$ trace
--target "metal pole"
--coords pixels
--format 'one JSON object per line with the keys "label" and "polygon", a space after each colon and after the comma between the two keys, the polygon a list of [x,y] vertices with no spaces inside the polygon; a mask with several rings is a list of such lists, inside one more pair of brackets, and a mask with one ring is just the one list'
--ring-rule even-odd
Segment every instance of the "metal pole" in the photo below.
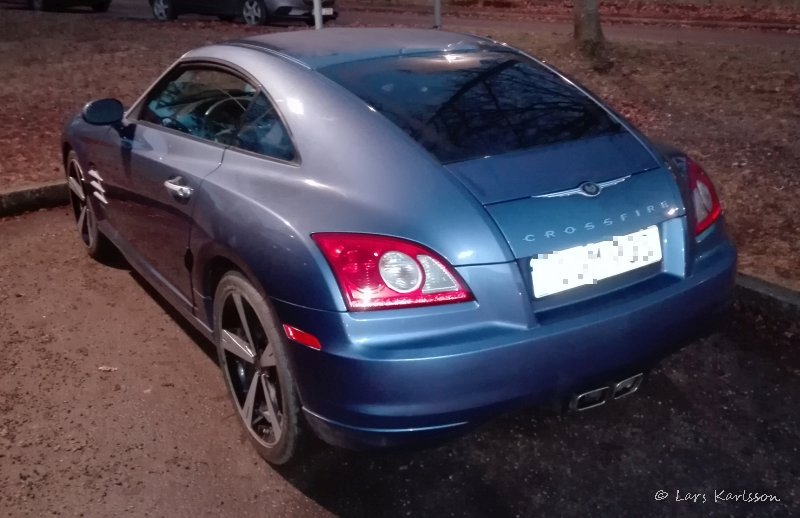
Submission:
{"label": "metal pole", "polygon": [[322,29],[323,25],[322,8],[322,0],[313,0],[313,10],[315,26],[315,29],[318,30]]}
{"label": "metal pole", "polygon": [[434,28],[437,29],[441,28],[442,24],[442,13],[441,4],[442,0],[434,0]]}

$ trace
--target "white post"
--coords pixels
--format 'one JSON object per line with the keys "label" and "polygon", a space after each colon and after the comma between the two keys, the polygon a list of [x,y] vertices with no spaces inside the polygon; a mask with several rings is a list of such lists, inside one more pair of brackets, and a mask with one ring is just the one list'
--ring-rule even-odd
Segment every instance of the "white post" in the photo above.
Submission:
{"label": "white post", "polygon": [[318,30],[322,29],[323,25],[322,8],[322,0],[313,0],[313,10],[315,26],[315,29]]}
{"label": "white post", "polygon": [[441,4],[442,0],[434,0],[434,28],[439,29],[442,25],[442,13]]}

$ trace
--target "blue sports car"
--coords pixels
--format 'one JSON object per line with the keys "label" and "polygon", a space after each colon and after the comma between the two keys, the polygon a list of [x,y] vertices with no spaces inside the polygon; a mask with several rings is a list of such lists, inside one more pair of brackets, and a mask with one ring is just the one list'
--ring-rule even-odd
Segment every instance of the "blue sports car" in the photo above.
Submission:
{"label": "blue sports car", "polygon": [[300,450],[300,440],[309,430],[331,444],[354,448],[383,447],[440,440],[512,408],[556,402],[578,411],[635,393],[648,367],[707,328],[727,306],[735,276],[736,252],[726,232],[717,193],[702,167],[681,152],[649,141],[609,107],[541,61],[504,44],[469,35],[410,29],[334,29],[271,34],[202,47],[183,55],[127,110],[115,99],[93,100],[64,128],[63,159],[80,238],[91,256],[99,258],[114,248],[217,347],[223,377],[237,411],[258,452],[272,464],[286,463]]}

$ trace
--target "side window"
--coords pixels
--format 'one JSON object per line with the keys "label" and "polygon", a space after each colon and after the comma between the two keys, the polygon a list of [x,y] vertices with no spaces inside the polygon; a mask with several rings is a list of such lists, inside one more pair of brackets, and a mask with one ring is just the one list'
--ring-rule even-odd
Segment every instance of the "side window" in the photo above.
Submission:
{"label": "side window", "polygon": [[242,117],[250,105],[256,93],[256,89],[246,81],[232,74],[210,68],[191,68],[180,70],[165,82],[155,87],[147,98],[138,119],[174,129],[201,138],[229,145],[234,143],[236,132]]}
{"label": "side window", "polygon": [[292,162],[297,156],[287,130],[274,107],[262,92],[253,100],[243,118],[242,123],[233,145],[244,150],[270,157]]}

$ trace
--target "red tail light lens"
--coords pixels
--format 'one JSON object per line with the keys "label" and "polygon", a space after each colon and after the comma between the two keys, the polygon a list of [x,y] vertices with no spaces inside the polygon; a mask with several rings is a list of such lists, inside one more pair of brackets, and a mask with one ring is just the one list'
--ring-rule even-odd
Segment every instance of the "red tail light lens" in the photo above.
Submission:
{"label": "red tail light lens", "polygon": [[350,310],[368,310],[420,306],[462,302],[474,299],[455,270],[439,255],[419,245],[401,239],[365,234],[319,233],[312,236],[331,267]]}
{"label": "red tail light lens", "polygon": [[286,336],[291,340],[316,350],[321,350],[322,346],[318,339],[313,335],[295,327],[283,324],[283,329]]}
{"label": "red tail light lens", "polygon": [[699,235],[708,228],[718,219],[721,214],[721,206],[715,189],[711,181],[704,171],[697,163],[690,159],[687,159],[687,169],[693,204],[695,212],[695,234]]}

